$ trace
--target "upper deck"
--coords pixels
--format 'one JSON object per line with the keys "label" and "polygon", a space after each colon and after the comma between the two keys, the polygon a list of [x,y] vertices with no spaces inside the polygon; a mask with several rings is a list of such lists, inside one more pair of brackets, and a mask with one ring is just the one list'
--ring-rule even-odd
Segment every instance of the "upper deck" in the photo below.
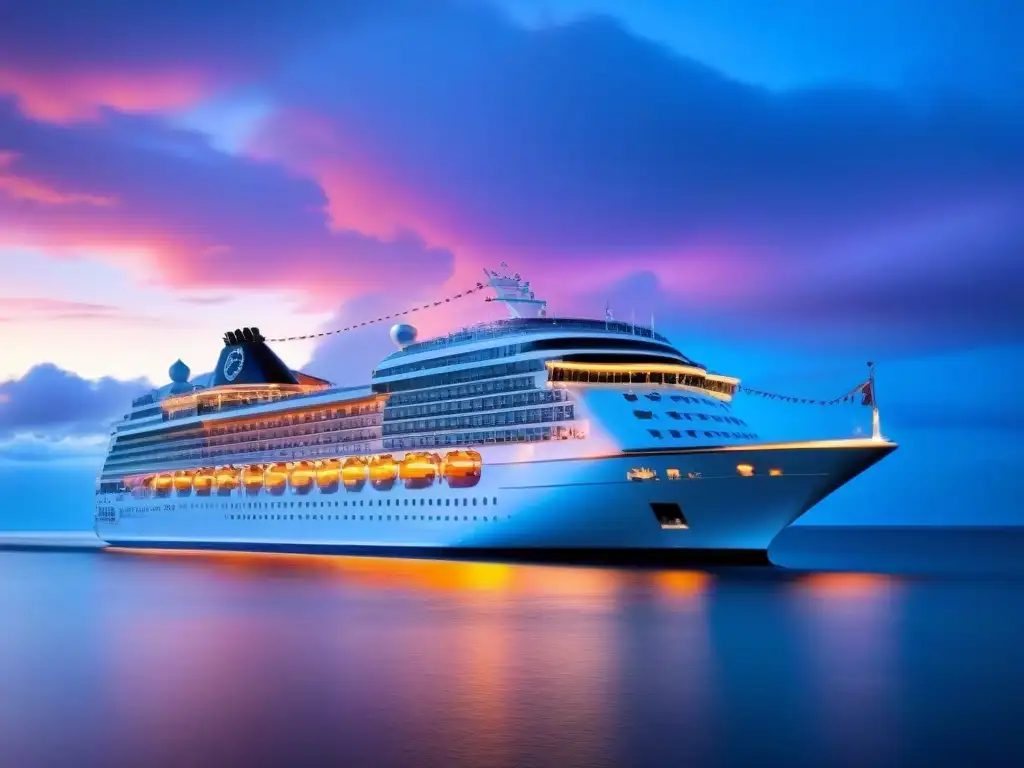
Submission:
{"label": "upper deck", "polygon": [[609,320],[604,321],[580,318],[536,317],[517,317],[474,325],[453,333],[409,345],[385,357],[384,363],[409,355],[490,340],[503,339],[511,335],[522,334],[564,332],[582,332],[646,338],[666,344],[671,344],[668,338],[652,329],[629,323]]}

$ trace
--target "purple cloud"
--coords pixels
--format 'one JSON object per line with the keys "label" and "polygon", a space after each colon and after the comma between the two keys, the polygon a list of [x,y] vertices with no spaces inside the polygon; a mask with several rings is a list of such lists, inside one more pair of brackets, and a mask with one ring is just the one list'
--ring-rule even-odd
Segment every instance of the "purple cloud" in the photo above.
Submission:
{"label": "purple cloud", "polygon": [[112,421],[124,415],[130,408],[132,399],[150,390],[152,385],[142,380],[124,381],[108,378],[91,381],[49,363],[44,363],[34,367],[19,379],[0,382],[0,439],[6,439],[22,434],[42,435],[50,439],[58,439],[72,436],[106,434]]}
{"label": "purple cloud", "polygon": [[[776,93],[746,85],[628,34],[607,18],[530,31],[514,27],[497,14],[462,6],[365,24],[336,46],[313,50],[276,82],[276,97],[286,108],[259,140],[259,149],[322,180],[333,221],[358,228],[365,215],[345,204],[359,196],[365,208],[388,208],[392,222],[414,222],[431,240],[454,246],[462,263],[513,257],[539,285],[570,291],[576,278],[597,271],[622,277],[622,264],[642,263],[677,301],[708,304],[712,315],[773,328],[792,325],[794,312],[776,313],[809,298],[819,305],[814,324],[853,323],[864,306],[887,305],[890,321],[930,327],[931,332],[996,333],[1015,335],[1021,326],[1010,288],[1024,286],[1024,262],[1008,257],[1024,244],[1024,115],[941,93],[911,100],[896,92],[840,87]],[[967,211],[980,223],[925,242],[912,236],[918,230],[935,231]],[[687,274],[699,275],[713,266],[716,280],[697,280],[700,291],[687,290]],[[822,285],[828,275],[842,275],[839,285]],[[317,115],[319,131],[309,132],[310,116]],[[858,262],[875,265],[858,273]]]}
{"label": "purple cloud", "polygon": [[118,201],[110,205],[57,205],[0,196],[0,225],[13,234],[13,243],[68,250],[70,257],[84,249],[105,252],[148,278],[179,288],[232,289],[256,287],[299,290],[310,296],[311,303],[332,303],[362,291],[417,278],[402,268],[413,261],[441,275],[451,270],[452,253],[427,247],[417,236],[402,232],[387,241],[349,230],[333,231],[328,227],[323,193],[314,181],[294,175],[281,166],[219,152],[199,133],[170,128],[150,117],[131,117],[108,111],[102,122],[67,126],[36,123],[21,116],[0,98],[0,134],[6,151],[17,155],[19,175],[49,188],[72,188],[79,194]]}

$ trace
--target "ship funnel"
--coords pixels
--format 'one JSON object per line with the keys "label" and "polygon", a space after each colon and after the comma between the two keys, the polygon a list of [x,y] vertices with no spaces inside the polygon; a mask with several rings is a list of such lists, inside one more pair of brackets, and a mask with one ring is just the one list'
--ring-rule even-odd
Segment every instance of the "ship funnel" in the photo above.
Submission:
{"label": "ship funnel", "polygon": [[224,335],[225,344],[211,379],[211,386],[276,384],[285,385],[298,385],[298,380],[289,368],[267,345],[264,338],[255,326],[228,331]]}

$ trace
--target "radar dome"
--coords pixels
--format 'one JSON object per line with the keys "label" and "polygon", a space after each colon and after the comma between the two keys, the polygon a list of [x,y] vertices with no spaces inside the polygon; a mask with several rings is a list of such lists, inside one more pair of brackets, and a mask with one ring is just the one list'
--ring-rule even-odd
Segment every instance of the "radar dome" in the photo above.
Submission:
{"label": "radar dome", "polygon": [[190,375],[190,370],[188,366],[179,359],[173,364],[171,366],[169,370],[169,376],[171,381],[178,384],[187,383]]}
{"label": "radar dome", "polygon": [[403,348],[415,342],[417,335],[417,330],[414,326],[402,323],[394,325],[390,331],[390,336],[392,340],[399,348]]}

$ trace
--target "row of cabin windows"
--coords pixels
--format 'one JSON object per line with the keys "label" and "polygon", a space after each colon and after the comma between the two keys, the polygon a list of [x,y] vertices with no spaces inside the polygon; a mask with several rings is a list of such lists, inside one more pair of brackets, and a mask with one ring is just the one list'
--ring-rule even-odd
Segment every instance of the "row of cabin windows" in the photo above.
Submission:
{"label": "row of cabin windows", "polygon": [[[704,430],[703,435],[708,438],[744,439],[759,440],[758,434],[750,433],[730,432],[710,430]],[[662,430],[656,429],[648,429],[651,436],[659,439],[663,438]],[[668,432],[671,437],[676,438],[681,438],[683,433],[679,430],[671,429]],[[698,437],[698,430],[685,430],[686,435],[692,438]]]}
{"label": "row of cabin windows", "polygon": [[[635,343],[636,337],[653,339],[667,344],[669,340],[665,336],[650,329],[619,321],[554,318],[516,318],[501,321],[499,329],[475,327],[437,338],[413,344],[403,352],[394,353],[386,359],[392,359],[400,355],[442,348],[453,345],[495,338],[496,334],[513,333],[564,331],[600,331],[628,337]],[[609,339],[590,339],[588,340],[606,343]],[[564,339],[551,339],[547,341],[560,341],[564,343]],[[574,339],[573,343],[589,339]]]}
{"label": "row of cabin windows", "polygon": [[522,360],[514,362],[504,363],[464,370],[426,376],[422,376],[393,382],[374,382],[372,387],[375,392],[401,392],[452,385],[531,372],[538,372],[544,369],[543,360]]}
{"label": "row of cabin windows", "polygon": [[426,405],[418,405],[402,407],[388,407],[384,413],[384,422],[431,415],[463,412],[482,411],[566,401],[569,397],[564,390],[533,390],[527,392],[466,399],[456,399],[431,403]]}
{"label": "row of cabin windows", "polygon": [[375,371],[374,377],[389,377],[422,370],[459,365],[468,363],[514,356],[522,352],[522,344],[511,344],[491,347],[470,352],[444,356],[392,367]]}
{"label": "row of cabin windows", "polygon": [[[114,471],[136,473],[147,471],[157,472],[172,469],[168,464],[188,462],[190,464],[218,463],[222,464],[241,463],[264,463],[271,461],[328,458],[338,457],[338,450],[334,443],[322,445],[278,450],[264,449],[245,453],[234,449],[196,450],[173,453],[160,457],[159,466],[153,466],[153,459],[136,459],[121,461],[105,462],[103,472],[109,473]],[[354,455],[370,453],[375,450],[371,443],[345,443],[345,452]]]}
{"label": "row of cabin windows", "polygon": [[565,382],[615,384],[665,384],[689,386],[703,389],[705,381],[704,377],[691,374],[661,373],[642,370],[642,364],[637,364],[637,370],[618,370],[563,368],[556,365],[550,368],[548,380],[552,382]]}
{"label": "row of cabin windows", "polygon": [[601,369],[593,370],[570,368],[561,368],[556,365],[549,371],[549,382],[566,382],[612,384],[658,384],[686,386],[731,395],[735,392],[735,384],[706,379],[699,375],[638,370],[621,370],[609,371]]}
{"label": "row of cabin windows", "polygon": [[536,383],[533,376],[523,376],[501,379],[490,379],[449,387],[443,387],[403,393],[398,393],[390,395],[387,401],[387,408],[414,404],[440,402],[480,395],[536,389]]}
{"label": "row of cabin windows", "polygon": [[[336,428],[349,428],[375,426],[382,420],[376,415],[384,409],[380,402],[360,406],[332,407],[317,411],[276,416],[212,425],[208,434],[216,436],[250,433],[272,429],[290,429],[307,425],[332,424]],[[147,432],[119,437],[115,443],[114,449],[127,448],[156,441],[166,442],[171,436],[181,440],[205,437],[207,433],[202,425],[181,429],[173,428],[156,432]]]}
{"label": "row of cabin windows", "polygon": [[[207,438],[203,437],[193,437],[186,439],[171,440],[139,446],[124,447],[115,445],[110,454],[111,459],[132,458],[161,454],[176,450],[247,446],[252,450],[259,450],[263,444],[273,448],[287,448],[299,444],[317,444],[346,442],[374,439],[380,435],[380,429],[357,427],[341,427],[333,430],[333,424],[329,422],[317,425],[295,427],[288,430],[276,430]],[[315,439],[322,436],[327,439]]]}
{"label": "row of cabin windows", "polygon": [[[401,507],[416,506],[459,507],[461,498],[461,506],[466,507],[471,505],[498,506],[498,497],[494,497],[462,497],[456,498],[448,497],[441,499],[426,498],[382,499],[359,500],[329,501],[253,501],[231,503],[228,508],[233,509],[274,509],[360,507]],[[221,503],[205,501],[176,503],[174,509],[210,509],[223,507]],[[99,507],[96,515],[114,515],[114,507]]]}
{"label": "row of cabin windows", "polygon": [[567,426],[545,426],[545,427],[479,431],[475,432],[459,432],[440,434],[425,434],[407,437],[393,438],[383,438],[383,450],[403,450],[447,446],[467,446],[485,444],[520,443],[550,440],[581,439],[585,437],[584,430]]}
{"label": "row of cabin windows", "polygon": [[[346,507],[436,506],[455,507],[462,506],[475,506],[479,503],[486,507],[489,502],[495,507],[498,503],[497,497],[445,497],[442,505],[442,499],[421,497],[417,498],[387,498],[350,500],[304,501],[272,501],[240,502],[232,504],[230,508],[243,509],[317,508]],[[214,503],[206,502],[195,502],[190,506],[201,508],[205,506],[219,506]],[[190,505],[186,503],[184,507],[188,509]]]}
{"label": "row of cabin windows", "polygon": [[158,415],[162,413],[162,408],[158,406],[136,411],[130,415],[130,420],[135,420]]}
{"label": "row of cabin windows", "polygon": [[[736,417],[713,414],[695,413],[682,413],[672,410],[666,411],[666,413],[669,417],[676,420],[701,421],[713,421],[721,423],[731,423],[740,426],[748,426],[745,421]],[[647,410],[633,410],[634,415],[637,419],[646,420],[656,419],[659,417],[653,411]]]}
{"label": "row of cabin windows", "polygon": [[542,351],[551,353],[584,350],[629,350],[644,353],[656,352],[669,355],[680,363],[685,361],[682,355],[670,345],[661,343],[636,339],[578,337],[580,338],[552,338],[513,344],[494,346],[469,352],[452,354],[391,367],[378,369],[374,373],[374,378],[395,376],[418,371],[533,353]]}
{"label": "row of cabin windows", "polygon": [[[263,520],[294,521],[292,520],[321,521],[349,521],[350,515],[309,515],[240,514],[236,515],[226,515],[227,519],[240,521]],[[396,515],[377,515],[377,521],[391,521],[398,522],[402,520],[442,522],[442,515]],[[494,522],[499,520],[498,515],[480,517],[473,515],[471,521]],[[374,521],[374,515],[358,515],[352,514],[351,521]],[[443,521],[459,522],[459,516],[444,515]],[[471,519],[468,515],[462,517],[462,521],[467,522]]]}
{"label": "row of cabin windows", "polygon": [[413,420],[384,424],[383,431],[384,436],[410,433],[429,432],[444,430],[535,423],[570,420],[574,419],[574,405],[524,409],[511,411],[487,412],[473,415]]}
{"label": "row of cabin windows", "polygon": [[159,457],[161,461],[177,460],[181,458],[213,458],[271,451],[306,449],[311,447],[344,445],[347,452],[355,452],[355,446],[364,444],[381,436],[380,430],[360,430],[354,433],[342,433],[311,435],[298,435],[288,439],[276,438],[252,439],[226,446],[205,446],[201,443],[191,446],[166,445],[137,451],[130,455],[111,453],[105,466],[112,467],[136,465],[140,462],[150,461],[155,457]]}
{"label": "row of cabin windows", "polygon": [[[644,395],[644,397],[652,401],[659,401],[666,397],[674,402],[679,402],[690,403],[698,405],[702,404],[707,406],[716,407],[720,406],[727,409],[731,407],[730,403],[701,396],[697,396],[673,394],[664,396],[661,393],[653,392]],[[623,393],[623,398],[630,402],[637,402],[640,396],[632,392]]]}

